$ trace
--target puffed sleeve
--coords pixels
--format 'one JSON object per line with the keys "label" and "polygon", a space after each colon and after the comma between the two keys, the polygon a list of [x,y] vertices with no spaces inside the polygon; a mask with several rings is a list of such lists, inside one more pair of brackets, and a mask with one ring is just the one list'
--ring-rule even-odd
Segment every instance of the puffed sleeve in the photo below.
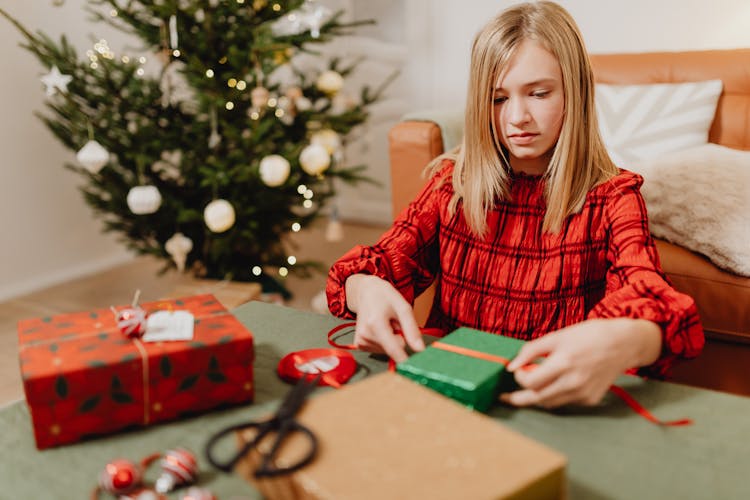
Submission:
{"label": "puffed sleeve", "polygon": [[659,359],[651,365],[638,370],[639,374],[665,377],[675,359],[696,357],[701,351],[704,343],[704,335],[694,300],[690,297],[673,289],[661,269],[655,245],[649,231],[646,207],[639,190],[643,180],[641,176],[628,172],[624,172],[611,181],[605,215],[609,230],[609,244],[607,256],[608,266],[605,297],[589,312],[588,318],[609,318],[626,317],[653,321],[662,328],[662,352]]}
{"label": "puffed sleeve", "polygon": [[346,306],[345,283],[348,277],[357,273],[374,275],[389,281],[404,297],[410,303],[431,284],[439,267],[438,231],[440,218],[440,208],[449,199],[452,192],[451,184],[452,162],[446,164],[430,178],[419,194],[396,219],[390,229],[372,246],[359,245],[354,247],[333,264],[329,272],[326,289],[329,309],[333,315],[344,318],[352,318],[356,315]]}

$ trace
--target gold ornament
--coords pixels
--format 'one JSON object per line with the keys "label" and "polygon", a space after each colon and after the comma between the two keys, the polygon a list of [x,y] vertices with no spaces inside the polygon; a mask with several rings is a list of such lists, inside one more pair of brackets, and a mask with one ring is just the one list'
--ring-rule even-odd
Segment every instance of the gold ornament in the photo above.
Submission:
{"label": "gold ornament", "polygon": [[310,144],[303,149],[299,158],[300,164],[303,170],[310,175],[320,175],[330,166],[331,160],[329,153],[324,147],[318,144]]}

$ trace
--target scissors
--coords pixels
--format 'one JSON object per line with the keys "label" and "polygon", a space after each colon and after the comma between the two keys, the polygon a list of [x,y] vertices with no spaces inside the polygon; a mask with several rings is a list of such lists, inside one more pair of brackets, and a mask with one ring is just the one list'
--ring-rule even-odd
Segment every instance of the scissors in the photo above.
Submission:
{"label": "scissors", "polygon": [[[295,415],[303,405],[308,395],[315,389],[321,376],[320,372],[316,377],[302,377],[287,394],[277,411],[270,419],[263,421],[253,421],[232,426],[223,430],[212,436],[206,446],[206,457],[213,466],[225,472],[230,472],[243,456],[253,449],[259,452],[261,459],[260,464],[254,472],[255,477],[271,477],[291,473],[309,464],[317,453],[318,441],[313,432],[295,419]],[[292,465],[280,467],[275,464],[276,456],[283,441],[291,434],[298,432],[308,437],[309,447],[307,454]],[[249,428],[258,429],[255,437],[247,443],[227,461],[220,461],[213,455],[213,449],[220,439],[229,434]],[[261,451],[260,444],[270,433],[275,433],[276,437],[268,452]]]}

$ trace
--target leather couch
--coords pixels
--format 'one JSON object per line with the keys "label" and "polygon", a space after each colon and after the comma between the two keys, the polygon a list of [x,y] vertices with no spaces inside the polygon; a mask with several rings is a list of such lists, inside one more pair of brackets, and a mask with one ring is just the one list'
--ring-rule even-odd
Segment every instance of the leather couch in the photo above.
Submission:
{"label": "leather couch", "polygon": [[[672,243],[656,239],[662,265],[675,288],[693,297],[697,303],[707,340],[703,354],[696,359],[679,363],[674,370],[672,381],[750,396],[750,279],[718,268],[704,257]],[[750,49],[602,55],[591,56],[597,82],[623,84],[699,81],[720,78],[724,83],[724,88],[709,135],[710,142],[737,149],[750,150]],[[444,137],[460,138],[460,130],[441,130],[445,111],[436,113],[437,119],[431,122],[422,112],[420,119],[406,117],[391,129],[389,136],[393,215],[400,214],[425,181],[422,175],[425,165],[444,150]],[[418,297],[414,307],[418,321],[424,322],[435,291],[431,289]]]}

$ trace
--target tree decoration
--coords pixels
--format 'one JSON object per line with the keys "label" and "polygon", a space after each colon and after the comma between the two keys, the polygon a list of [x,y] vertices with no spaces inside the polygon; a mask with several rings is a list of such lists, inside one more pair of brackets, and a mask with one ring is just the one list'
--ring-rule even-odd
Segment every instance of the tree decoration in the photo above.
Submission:
{"label": "tree decoration", "polygon": [[180,232],[177,232],[165,242],[165,251],[172,257],[179,272],[184,272],[185,266],[187,260],[187,256],[193,248],[193,241]]}
{"label": "tree decoration", "polygon": [[289,176],[291,168],[288,160],[282,156],[275,154],[264,157],[261,161],[259,167],[261,180],[269,187],[277,187],[282,185],[285,183]]}
{"label": "tree decoration", "polygon": [[331,158],[325,147],[319,144],[310,144],[304,148],[300,154],[299,161],[302,168],[306,173],[313,176],[317,176],[323,173],[330,166]]}
{"label": "tree decoration", "polygon": [[204,219],[206,224],[210,230],[216,233],[222,233],[231,228],[234,224],[236,215],[233,206],[226,199],[217,199],[209,203],[204,210]]}
{"label": "tree decoration", "polygon": [[57,92],[67,93],[67,86],[72,80],[72,76],[69,75],[61,74],[57,66],[56,65],[52,67],[49,73],[42,77],[41,80],[46,88],[46,94],[49,98]]}
{"label": "tree decoration", "polygon": [[154,185],[142,185],[131,188],[126,198],[127,204],[133,214],[140,215],[151,214],[157,211],[161,205],[162,199],[160,192]]}
{"label": "tree decoration", "polygon": [[316,86],[320,91],[330,95],[336,94],[343,87],[343,78],[341,74],[333,70],[327,70],[320,74],[316,82]]}
{"label": "tree decoration", "polygon": [[110,155],[108,151],[95,140],[90,140],[77,152],[76,157],[79,163],[87,169],[90,173],[95,174],[97,173],[108,163]]}
{"label": "tree decoration", "polygon": [[[346,105],[336,100],[348,75],[356,70],[357,63],[321,55],[315,46],[349,34],[371,21],[345,21],[344,11],[331,13],[315,1],[291,0],[196,1],[85,0],[86,15],[140,39],[123,53],[117,53],[101,38],[80,58],[71,44],[25,28],[0,7],[0,15],[11,21],[25,38],[24,45],[50,72],[42,78],[47,95],[65,94],[46,101],[41,118],[50,131],[76,155],[83,166],[69,165],[82,176],[82,195],[103,222],[104,230],[118,233],[130,250],[162,259],[165,267],[189,269],[201,277],[261,282],[266,292],[287,292],[278,278],[281,268],[305,277],[322,267],[306,260],[287,267],[293,242],[288,235],[304,229],[328,212],[327,205],[340,181],[354,184],[366,180],[364,165],[347,166],[340,154],[327,151],[346,141],[353,129],[366,123],[372,105],[381,99],[388,78],[375,89],[364,85]],[[290,13],[302,20],[298,31],[281,33],[272,29],[278,21],[291,19]],[[105,148],[92,155],[85,143],[95,138]],[[186,254],[187,241],[176,237],[176,229],[194,245]],[[303,193],[296,192],[299,185],[307,186]],[[300,198],[309,191],[315,198]],[[100,169],[111,159],[111,168]],[[250,271],[257,265],[259,274]]]}
{"label": "tree decoration", "polygon": [[324,147],[330,156],[332,155],[340,149],[342,145],[340,137],[336,132],[331,129],[326,129],[315,132],[311,137],[311,144],[316,144]]}

